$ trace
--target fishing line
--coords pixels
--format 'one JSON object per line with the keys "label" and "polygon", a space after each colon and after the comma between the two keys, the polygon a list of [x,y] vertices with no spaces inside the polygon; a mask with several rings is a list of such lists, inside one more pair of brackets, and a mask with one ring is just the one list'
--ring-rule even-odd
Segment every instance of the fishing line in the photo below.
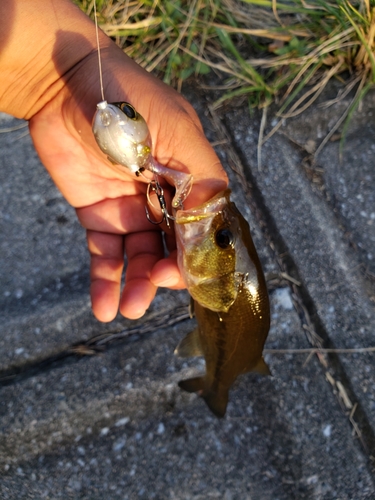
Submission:
{"label": "fishing line", "polygon": [[99,75],[100,86],[101,92],[102,101],[105,101],[104,95],[103,82],[102,71],[101,58],[100,45],[99,41],[98,24],[97,15],[96,4],[96,0],[94,0],[93,4],[94,6],[95,27],[96,33],[96,38],[98,55]]}

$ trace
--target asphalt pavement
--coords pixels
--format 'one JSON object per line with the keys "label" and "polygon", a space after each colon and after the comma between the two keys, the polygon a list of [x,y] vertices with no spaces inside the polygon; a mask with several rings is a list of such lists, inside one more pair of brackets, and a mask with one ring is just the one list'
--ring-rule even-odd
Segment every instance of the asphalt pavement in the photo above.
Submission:
{"label": "asphalt pavement", "polygon": [[[350,95],[328,107],[324,104],[336,97],[340,87],[334,84],[302,115],[282,121],[275,133],[259,148],[261,110],[251,114],[243,101],[214,110],[210,107],[211,95],[193,86],[185,92],[198,111],[206,131],[229,174],[234,200],[249,222],[268,281],[272,313],[271,327],[264,354],[273,376],[243,375],[233,386],[225,419],[217,419],[198,396],[180,391],[177,381],[204,370],[202,359],[180,360],[172,354],[180,339],[194,328],[194,319],[188,318],[188,293],[161,290],[143,319],[132,321],[119,317],[109,324],[98,323],[91,313],[89,295],[89,265],[83,229],[39,162],[26,127],[0,134],[0,474],[0,499],[165,499],[286,500],[297,499],[358,500],[375,498],[374,464],[375,450],[375,92],[370,92],[353,116],[343,145],[335,133],[314,161],[312,155],[350,102]],[[1,115],[0,128],[5,129],[24,125],[18,120]],[[268,111],[264,138],[278,122],[273,110]]]}

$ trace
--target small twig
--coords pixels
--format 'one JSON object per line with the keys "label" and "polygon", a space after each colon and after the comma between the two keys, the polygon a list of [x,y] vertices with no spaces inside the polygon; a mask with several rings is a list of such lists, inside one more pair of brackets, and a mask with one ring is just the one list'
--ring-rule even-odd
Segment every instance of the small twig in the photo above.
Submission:
{"label": "small twig", "polygon": [[349,416],[349,419],[353,427],[354,433],[356,434],[365,450],[368,452],[368,447],[365,441],[364,441],[362,433],[357,423],[354,419],[354,414],[357,408],[358,404],[356,402],[353,407]]}
{"label": "small twig", "polygon": [[310,352],[303,365],[303,369],[306,365],[307,367],[307,365],[313,356],[314,354],[314,352]]}
{"label": "small twig", "polygon": [[228,140],[226,139],[221,139],[223,140],[219,140],[214,142],[210,142],[210,145],[213,147],[220,146],[218,145],[228,144]]}
{"label": "small twig", "polygon": [[264,132],[267,121],[267,114],[268,108],[266,105],[263,109],[261,121],[259,131],[259,135],[257,149],[258,170],[260,173],[262,170],[262,162],[261,155],[263,140]]}
{"label": "small twig", "polygon": [[325,109],[339,102],[346,97],[346,96],[355,86],[362,78],[362,75],[358,75],[355,79],[348,83],[344,89],[341,89],[336,98],[324,102],[317,105],[318,109],[319,108]]}
{"label": "small twig", "polygon": [[279,23],[281,27],[285,28],[285,26],[282,22],[278,14],[277,9],[277,0],[272,0],[272,8],[274,16],[278,23]]}
{"label": "small twig", "polygon": [[93,356],[105,351],[107,344],[124,341],[129,337],[134,337],[154,332],[163,328],[168,327],[183,321],[190,317],[186,306],[181,306],[174,309],[167,309],[158,314],[152,315],[143,323],[130,329],[126,329],[116,332],[110,332],[99,334],[87,340],[76,343],[61,351],[36,360],[13,366],[6,370],[0,371],[0,387],[15,383],[19,380],[27,378],[52,368],[55,364],[64,362],[68,359],[74,358],[78,359],[87,356]]}
{"label": "small twig", "polygon": [[0,133],[9,133],[15,131],[17,131],[28,126],[28,122],[20,124],[19,124],[12,127],[4,128],[0,128]]}
{"label": "small twig", "polygon": [[339,393],[340,396],[343,402],[346,409],[351,410],[353,407],[353,405],[349,398],[349,397],[343,385],[340,381],[336,381],[336,385],[338,389]]}
{"label": "small twig", "polygon": [[285,272],[281,272],[280,275],[283,278],[288,281],[289,281],[299,287],[301,286],[301,282],[295,279]]}
{"label": "small twig", "polygon": [[343,114],[336,123],[331,130],[323,140],[315,152],[314,157],[316,159],[326,144],[330,139],[346,118],[351,109],[352,104],[355,102],[359,95],[362,90],[367,78],[367,72],[362,77],[359,85],[355,95],[350,105],[348,106]]}
{"label": "small twig", "polygon": [[297,349],[299,348],[293,349],[294,348],[288,349],[264,349],[264,353],[273,354],[295,354],[326,353],[349,354],[368,353],[375,352],[375,347],[367,347],[365,348],[355,348],[351,349],[339,348],[305,348]]}
{"label": "small twig", "polygon": [[331,385],[335,388],[336,384],[334,379],[331,374],[327,371],[326,370],[326,375],[325,373],[326,378]]}
{"label": "small twig", "polygon": [[[342,64],[342,60],[340,59],[336,66],[332,67],[328,72],[324,73],[324,76],[317,84],[307,91],[293,104],[288,112],[279,115],[279,117],[287,119],[299,115],[307,109],[319,96],[323,91],[327,84],[334,74],[336,74],[338,70]],[[304,105],[300,106],[311,94],[313,96]]]}
{"label": "small twig", "polygon": [[20,140],[29,135],[29,130],[28,130],[24,132],[12,140],[11,142],[14,143]]}

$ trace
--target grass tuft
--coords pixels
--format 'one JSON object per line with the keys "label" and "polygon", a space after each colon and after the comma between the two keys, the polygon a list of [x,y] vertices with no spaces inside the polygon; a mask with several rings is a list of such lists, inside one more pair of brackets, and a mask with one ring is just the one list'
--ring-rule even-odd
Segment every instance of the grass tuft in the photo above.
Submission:
{"label": "grass tuft", "polygon": [[[347,112],[347,117],[351,115],[363,96],[375,83],[375,0],[339,0],[335,1],[311,0],[124,0],[96,0],[99,25],[126,53],[147,70],[156,72],[168,83],[180,90],[184,81],[193,75],[205,75],[212,72],[224,77],[224,85],[220,85],[221,95],[215,103],[216,108],[234,97],[247,97],[250,107],[266,107],[272,102],[279,104],[279,116],[285,118],[294,116],[306,110],[318,97],[332,78],[339,78],[349,89],[356,88],[356,96]],[[93,15],[93,0],[76,0],[77,4],[89,15]]]}

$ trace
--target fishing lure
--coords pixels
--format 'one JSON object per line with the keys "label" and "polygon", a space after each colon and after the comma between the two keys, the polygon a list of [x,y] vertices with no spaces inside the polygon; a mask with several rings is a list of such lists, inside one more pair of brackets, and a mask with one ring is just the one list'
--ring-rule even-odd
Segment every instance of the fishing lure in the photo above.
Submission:
{"label": "fishing lure", "polygon": [[175,210],[183,208],[183,202],[189,194],[192,186],[193,179],[192,175],[170,169],[158,163],[152,155],[152,142],[147,124],[143,118],[130,103],[124,102],[108,103],[104,98],[103,75],[102,71],[96,7],[96,2],[94,1],[94,10],[98,59],[100,85],[102,101],[97,104],[97,109],[94,116],[92,127],[94,136],[99,147],[113,164],[121,165],[125,170],[135,173],[138,177],[146,171],[152,172],[155,178],[150,181],[147,193],[147,199],[151,204],[149,195],[150,189],[156,193],[162,214],[161,222],[152,221],[146,207],[146,215],[150,222],[158,224],[165,220],[169,228],[169,220],[173,220],[172,216],[168,213],[163,191],[157,179],[158,176],[162,177],[170,184],[175,187],[175,194],[172,200],[172,206]]}
{"label": "fishing lure", "polygon": [[[146,171],[150,171],[156,176],[162,177],[170,184],[174,186],[176,191],[172,201],[172,208],[177,209],[183,208],[183,203],[191,190],[193,175],[173,170],[158,163],[152,155],[152,143],[148,127],[144,119],[130,103],[124,102],[108,103],[104,100],[98,103],[92,126],[94,136],[99,147],[113,164],[121,165],[128,171],[135,173],[138,177]],[[163,215],[163,220],[174,219],[167,211],[164,196],[158,181],[154,178],[151,182],[151,189],[156,192]]]}

